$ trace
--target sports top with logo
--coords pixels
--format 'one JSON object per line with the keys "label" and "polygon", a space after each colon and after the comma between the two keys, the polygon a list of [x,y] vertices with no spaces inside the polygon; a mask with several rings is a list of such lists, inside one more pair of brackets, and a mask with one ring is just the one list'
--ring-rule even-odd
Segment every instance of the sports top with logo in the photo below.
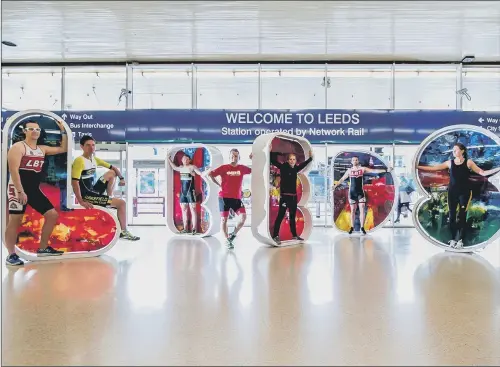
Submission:
{"label": "sports top with logo", "polygon": [[43,151],[40,147],[32,148],[22,141],[24,148],[24,153],[21,159],[19,170],[20,180],[24,191],[27,196],[27,204],[23,205],[19,202],[19,194],[14,185],[11,177],[9,178],[8,189],[8,205],[10,214],[23,214],[28,204],[42,215],[53,208],[53,206],[45,195],[41,192],[40,187],[42,171],[45,160],[45,155]]}
{"label": "sports top with logo", "polygon": [[360,202],[365,202],[365,194],[363,188],[363,183],[364,167],[360,166],[358,167],[349,167],[349,176],[350,182],[349,187],[349,200],[351,203]]}
{"label": "sports top with logo", "polygon": [[232,210],[236,213],[245,213],[245,208],[241,200],[243,176],[251,173],[251,168],[243,165],[239,165],[234,166],[230,164],[226,164],[219,167],[210,173],[215,177],[220,175],[221,179],[221,190],[219,193],[219,208],[223,217],[227,217],[229,215],[229,211]]}
{"label": "sports top with logo", "polygon": [[94,205],[105,206],[110,205],[110,200],[109,196],[97,192],[95,188],[95,176],[97,167],[111,168],[110,164],[97,157],[93,156],[90,160],[83,156],[79,156],[74,161],[72,165],[72,180],[80,181],[79,182],[80,189],[83,200],[87,201]]}
{"label": "sports top with logo", "polygon": [[180,203],[195,203],[196,201],[195,184],[194,173],[192,166],[182,166],[178,168],[180,175],[181,184]]}

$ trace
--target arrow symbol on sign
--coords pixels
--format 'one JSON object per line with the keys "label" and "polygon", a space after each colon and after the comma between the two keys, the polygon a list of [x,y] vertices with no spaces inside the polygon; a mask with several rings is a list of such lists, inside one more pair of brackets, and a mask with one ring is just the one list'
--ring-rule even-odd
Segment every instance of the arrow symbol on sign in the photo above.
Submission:
{"label": "arrow symbol on sign", "polygon": [[481,116],[478,120],[481,124],[484,120]]}
{"label": "arrow symbol on sign", "polygon": [[64,120],[66,119],[67,115],[65,114],[63,114],[62,117]]}

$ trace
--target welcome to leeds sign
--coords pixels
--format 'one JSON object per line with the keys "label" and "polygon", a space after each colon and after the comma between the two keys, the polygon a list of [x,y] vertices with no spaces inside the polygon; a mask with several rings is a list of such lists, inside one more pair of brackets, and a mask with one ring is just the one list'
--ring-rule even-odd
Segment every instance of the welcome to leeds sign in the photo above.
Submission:
{"label": "welcome to leeds sign", "polygon": [[[274,132],[285,132],[304,137],[313,143],[329,142],[346,144],[357,143],[419,143],[434,131],[450,125],[465,124],[480,126],[500,135],[500,112],[381,110],[300,110],[293,111],[269,110],[236,111],[232,110],[175,110],[88,111],[52,111],[64,119],[73,131],[75,140],[86,134],[92,135],[97,141],[138,142],[171,142],[175,141],[198,142],[240,143],[253,141],[258,135]],[[2,128],[6,119],[18,111],[2,111]]]}

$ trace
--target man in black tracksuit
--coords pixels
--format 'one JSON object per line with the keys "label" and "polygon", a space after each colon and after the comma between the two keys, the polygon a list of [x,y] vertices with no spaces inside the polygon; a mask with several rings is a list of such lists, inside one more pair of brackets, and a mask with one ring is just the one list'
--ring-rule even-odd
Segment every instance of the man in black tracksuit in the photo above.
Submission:
{"label": "man in black tracksuit", "polygon": [[309,152],[310,158],[300,164],[296,164],[297,160],[295,154],[289,154],[288,157],[287,162],[281,164],[276,157],[282,153],[271,153],[271,164],[280,169],[280,192],[279,211],[274,225],[273,238],[276,243],[280,244],[279,235],[280,226],[288,207],[290,220],[290,229],[294,240],[304,240],[296,234],[296,220],[295,222],[298,201],[296,188],[297,174],[303,169],[312,161],[313,157],[312,151]]}

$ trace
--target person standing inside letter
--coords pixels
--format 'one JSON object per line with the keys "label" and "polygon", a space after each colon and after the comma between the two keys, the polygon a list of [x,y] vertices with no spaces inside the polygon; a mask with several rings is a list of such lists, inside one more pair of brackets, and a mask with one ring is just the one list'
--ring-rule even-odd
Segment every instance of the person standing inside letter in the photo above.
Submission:
{"label": "person standing inside letter", "polygon": [[279,210],[278,215],[275,221],[273,235],[273,240],[278,244],[280,243],[279,232],[281,224],[287,210],[289,211],[289,219],[290,229],[294,240],[303,241],[303,239],[296,234],[296,215],[298,200],[296,186],[297,188],[297,175],[302,170],[312,161],[313,157],[312,151],[309,151],[309,158],[300,164],[297,164],[296,154],[288,154],[287,160],[285,163],[281,163],[275,158],[282,153],[271,153],[271,164],[278,168],[280,171],[280,191]]}

